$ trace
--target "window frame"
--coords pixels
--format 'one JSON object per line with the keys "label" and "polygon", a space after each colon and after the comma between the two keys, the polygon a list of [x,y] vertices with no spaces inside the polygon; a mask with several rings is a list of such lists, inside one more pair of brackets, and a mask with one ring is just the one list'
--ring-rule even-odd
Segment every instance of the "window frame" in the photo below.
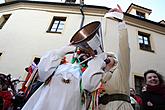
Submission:
{"label": "window frame", "polygon": [[[138,32],[138,41],[139,47],[142,51],[143,50],[151,52],[154,52],[154,50],[152,50],[151,42],[150,37],[151,35],[150,34],[139,31]],[[141,39],[139,38],[142,37]]]}
{"label": "window frame", "polygon": [[38,64],[39,63],[41,58],[36,56],[33,58],[33,61],[37,66]]}
{"label": "window frame", "polygon": [[[135,90],[136,90],[137,94],[141,94],[142,93],[142,89],[144,85],[144,77],[141,76],[138,76],[138,75],[134,75],[134,84],[135,84]],[[139,81],[140,83],[137,85],[137,82]],[[137,81],[137,80],[139,80]]]}
{"label": "window frame", "polygon": [[[61,34],[64,28],[65,22],[66,21],[66,17],[57,17],[57,16],[54,16],[52,21],[51,21],[51,23],[48,29],[47,32],[49,32],[49,33],[60,33]],[[55,29],[55,31],[52,31],[52,29]],[[62,28],[60,29],[60,26],[62,26]],[[61,23],[63,23],[62,25]],[[55,28],[53,28],[55,26]],[[61,30],[60,32],[59,30]],[[57,22],[56,22],[57,21]],[[55,26],[56,25],[56,26]]]}
{"label": "window frame", "polygon": [[11,14],[5,14],[1,16],[0,19],[1,20],[3,21],[0,21],[0,29],[2,29],[4,25],[5,25],[9,18],[10,18]]}
{"label": "window frame", "polygon": [[136,15],[141,18],[146,18],[145,13],[142,13],[144,12],[138,11],[136,9]]}

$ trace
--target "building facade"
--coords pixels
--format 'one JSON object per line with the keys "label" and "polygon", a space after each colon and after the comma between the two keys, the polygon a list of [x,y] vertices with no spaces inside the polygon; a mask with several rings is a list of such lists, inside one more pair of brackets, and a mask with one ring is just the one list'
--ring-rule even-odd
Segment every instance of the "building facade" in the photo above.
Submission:
{"label": "building facade", "polygon": [[[116,36],[118,35],[117,24],[118,22],[113,19],[109,18],[105,18],[104,15],[108,12],[109,8],[100,6],[94,6],[82,4],[68,3],[43,2],[35,1],[27,1],[15,0],[0,4],[0,73],[12,74],[12,76],[17,78],[21,77],[23,80],[26,75],[25,68],[30,65],[35,58],[40,58],[46,51],[59,48],[64,45],[68,44],[73,35],[83,26],[91,22],[96,21],[101,21],[102,38],[104,46],[104,51],[112,51],[116,52],[117,48],[118,40]],[[138,89],[140,88],[142,77],[145,70],[151,69],[155,69],[162,73],[165,77],[164,68],[165,63],[163,60],[165,57],[165,52],[163,46],[165,42],[165,27],[163,24],[148,20],[146,17],[142,17],[136,16],[136,11],[142,15],[139,10],[142,9],[148,17],[152,10],[138,6],[134,4],[131,4],[127,11],[124,14],[124,18],[126,22],[128,27],[128,31],[131,54],[131,72],[130,83],[131,87],[135,87]]]}

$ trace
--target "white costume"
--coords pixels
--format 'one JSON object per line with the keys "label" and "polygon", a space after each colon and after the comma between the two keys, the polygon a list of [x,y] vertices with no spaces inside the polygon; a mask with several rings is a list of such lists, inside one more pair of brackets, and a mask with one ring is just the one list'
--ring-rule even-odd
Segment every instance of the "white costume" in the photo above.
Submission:
{"label": "white costume", "polygon": [[[124,22],[120,22],[118,27],[119,33],[119,42],[118,57],[117,55],[118,61],[118,65],[115,71],[114,71],[112,76],[110,80],[109,80],[104,84],[106,92],[110,97],[109,96],[110,101],[105,105],[100,105],[101,110],[133,110],[133,109],[130,102],[129,104],[130,97],[129,99],[129,89],[130,91],[129,83],[130,65],[130,52],[129,48],[127,31],[126,26]],[[82,82],[87,86],[84,86],[85,89],[89,91],[93,91],[96,90],[96,86],[90,85],[85,83],[92,81],[91,80],[90,77],[94,75],[94,73],[92,74],[84,74],[82,79],[86,82]],[[92,82],[95,82],[95,84],[98,84],[102,77],[97,75],[97,78],[93,79]],[[85,81],[88,80],[90,81]],[[124,97],[123,99],[121,98]],[[92,73],[91,71],[90,73]]]}
{"label": "white costume", "polygon": [[[27,102],[22,109],[23,110],[81,110],[82,108],[81,98],[80,87],[81,72],[80,67],[78,64],[69,64],[71,63],[64,64],[60,64],[61,60],[65,54],[71,50],[75,51],[69,47],[64,47],[61,49],[56,50],[48,53],[44,56],[41,59],[39,65],[38,63],[39,75],[41,81],[45,81],[54,71],[54,74],[50,82],[46,85],[42,85],[31,97]],[[95,72],[101,71],[104,72],[100,69],[105,65],[104,59],[105,60],[107,56],[106,53],[102,53],[92,60],[91,62],[95,61],[99,63],[92,65],[92,68],[95,69]],[[89,84],[88,82],[85,84]],[[93,82],[96,86],[95,82]]]}

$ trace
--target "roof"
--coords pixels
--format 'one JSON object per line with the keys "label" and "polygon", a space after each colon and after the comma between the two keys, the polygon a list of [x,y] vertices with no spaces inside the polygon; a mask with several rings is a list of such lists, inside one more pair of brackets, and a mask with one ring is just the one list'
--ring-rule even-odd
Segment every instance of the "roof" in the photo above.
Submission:
{"label": "roof", "polygon": [[165,20],[162,20],[158,23],[165,25]]}
{"label": "roof", "polygon": [[140,20],[153,24],[158,26],[165,27],[165,25],[160,23],[161,22],[150,21],[152,20],[141,18],[140,17],[127,13],[123,14],[125,15],[133,18]]}
{"label": "roof", "polygon": [[[41,4],[46,5],[44,4],[51,5],[55,5],[70,6],[74,6],[72,7],[76,6],[74,7],[80,6],[80,4],[70,3],[65,3],[57,2],[53,2],[39,1],[30,1],[20,0],[16,0],[14,1],[0,4],[0,7],[6,6],[18,3],[30,3],[37,4]],[[137,19],[147,22],[157,25],[162,26],[160,27],[165,27],[165,25],[160,23],[161,22],[156,22],[146,19],[138,17],[134,15],[132,15],[128,13],[127,12],[127,10],[124,14],[124,15],[135,18],[136,19]],[[88,5],[84,4],[83,7],[92,8],[104,9],[103,10],[105,9],[105,12],[107,9],[107,12],[110,8],[104,6],[100,6]],[[150,11],[152,10],[139,6],[132,3],[129,7],[133,5],[136,6],[143,8],[149,11]],[[128,10],[130,8],[126,9]]]}
{"label": "roof", "polygon": [[152,11],[152,10],[138,5],[131,3],[131,4],[126,11],[126,13],[129,13],[132,8],[134,7],[139,8],[143,10],[144,10],[150,14]]}
{"label": "roof", "polygon": [[[19,0],[15,0],[13,1],[0,4],[0,8],[2,6],[12,5],[10,4],[22,3],[20,2],[24,3],[28,3],[41,4],[54,5],[58,5],[71,6],[80,6],[80,4],[72,3],[66,3],[62,2],[64,3],[60,2],[54,2],[40,1],[31,1]],[[87,5],[85,4],[82,6],[92,8],[97,8],[109,10],[111,8],[103,7],[105,6],[101,6]]]}

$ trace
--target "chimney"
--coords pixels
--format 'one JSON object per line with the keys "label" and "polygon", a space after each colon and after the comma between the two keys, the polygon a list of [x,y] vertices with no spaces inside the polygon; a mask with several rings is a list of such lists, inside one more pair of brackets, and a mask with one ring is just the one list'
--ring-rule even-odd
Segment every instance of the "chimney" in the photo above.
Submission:
{"label": "chimney", "polygon": [[80,0],[80,4],[84,4],[84,0]]}

